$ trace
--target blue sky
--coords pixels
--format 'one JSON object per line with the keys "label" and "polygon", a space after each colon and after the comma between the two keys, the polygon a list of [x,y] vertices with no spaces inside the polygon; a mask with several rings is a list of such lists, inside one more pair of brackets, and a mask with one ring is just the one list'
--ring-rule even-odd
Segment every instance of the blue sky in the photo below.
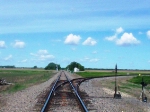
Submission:
{"label": "blue sky", "polygon": [[31,67],[36,66],[41,67],[45,67],[48,63],[53,62],[57,63],[61,65],[61,67],[66,67],[70,62],[75,61],[80,63],[87,68],[114,68],[116,63],[118,64],[118,68],[123,69],[150,69],[150,7],[149,0],[133,0],[129,1],[125,0],[82,0],[78,0],[74,1],[70,0],[58,0],[60,1],[52,0],[0,0],[0,65],[14,65],[17,67]]}

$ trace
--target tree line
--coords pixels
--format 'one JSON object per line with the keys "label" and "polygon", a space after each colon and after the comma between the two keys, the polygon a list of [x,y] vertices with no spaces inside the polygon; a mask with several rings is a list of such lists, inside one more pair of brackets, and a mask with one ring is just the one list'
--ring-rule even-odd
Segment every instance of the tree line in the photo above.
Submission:
{"label": "tree line", "polygon": [[[83,67],[80,63],[74,62],[72,62],[68,65],[67,65],[65,69],[73,72],[75,67],[79,69],[79,71],[84,71],[85,67],[84,69],[84,65]],[[52,62],[48,64],[45,68],[45,70],[56,70],[56,69],[60,70],[61,68],[62,67],[58,64],[56,64]]]}

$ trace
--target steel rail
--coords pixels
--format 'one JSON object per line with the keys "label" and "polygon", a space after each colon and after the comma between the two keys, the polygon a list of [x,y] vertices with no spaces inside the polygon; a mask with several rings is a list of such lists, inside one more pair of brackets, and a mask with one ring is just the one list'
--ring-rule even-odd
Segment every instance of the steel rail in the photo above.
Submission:
{"label": "steel rail", "polygon": [[88,110],[84,103],[80,97],[78,93],[70,80],[66,75],[65,73],[65,76],[69,82],[77,97],[84,111],[84,112],[88,112]]}
{"label": "steel rail", "polygon": [[45,102],[41,110],[41,112],[45,112],[47,108],[49,101],[53,94],[54,90],[55,87],[57,83],[60,79],[61,74],[60,74],[54,84]]}
{"label": "steel rail", "polygon": [[[58,89],[62,86],[64,86],[64,85],[69,83],[68,79],[67,81],[64,82],[55,87],[54,91],[58,91],[56,90]],[[88,79],[86,78],[79,78],[70,80],[72,82],[77,81],[82,79],[83,80]],[[79,82],[81,82],[80,80]]]}

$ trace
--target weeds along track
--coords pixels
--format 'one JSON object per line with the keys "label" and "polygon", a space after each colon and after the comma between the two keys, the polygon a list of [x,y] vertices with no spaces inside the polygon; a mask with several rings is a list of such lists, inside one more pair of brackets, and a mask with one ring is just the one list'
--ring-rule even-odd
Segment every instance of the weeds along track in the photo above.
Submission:
{"label": "weeds along track", "polygon": [[[71,81],[65,73],[63,70],[58,77],[53,83],[50,88],[47,89],[47,92],[43,93],[43,98],[39,101],[38,102],[40,106],[38,107],[42,106],[42,108],[37,110],[44,112],[88,112],[87,106],[86,108],[87,103],[85,99],[84,98],[84,103],[80,96],[77,90],[77,82],[75,81]],[[84,96],[83,94],[82,97]],[[86,105],[85,104],[86,102]]]}

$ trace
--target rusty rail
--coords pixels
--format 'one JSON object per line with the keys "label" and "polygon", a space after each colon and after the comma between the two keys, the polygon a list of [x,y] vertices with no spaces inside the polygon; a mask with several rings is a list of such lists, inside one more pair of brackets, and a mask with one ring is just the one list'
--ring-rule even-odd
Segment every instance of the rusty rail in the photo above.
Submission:
{"label": "rusty rail", "polygon": [[41,110],[41,112],[45,112],[46,110],[51,97],[52,97],[54,90],[55,87],[60,78],[61,74],[60,74],[54,84],[49,94],[47,99],[46,100]]}

